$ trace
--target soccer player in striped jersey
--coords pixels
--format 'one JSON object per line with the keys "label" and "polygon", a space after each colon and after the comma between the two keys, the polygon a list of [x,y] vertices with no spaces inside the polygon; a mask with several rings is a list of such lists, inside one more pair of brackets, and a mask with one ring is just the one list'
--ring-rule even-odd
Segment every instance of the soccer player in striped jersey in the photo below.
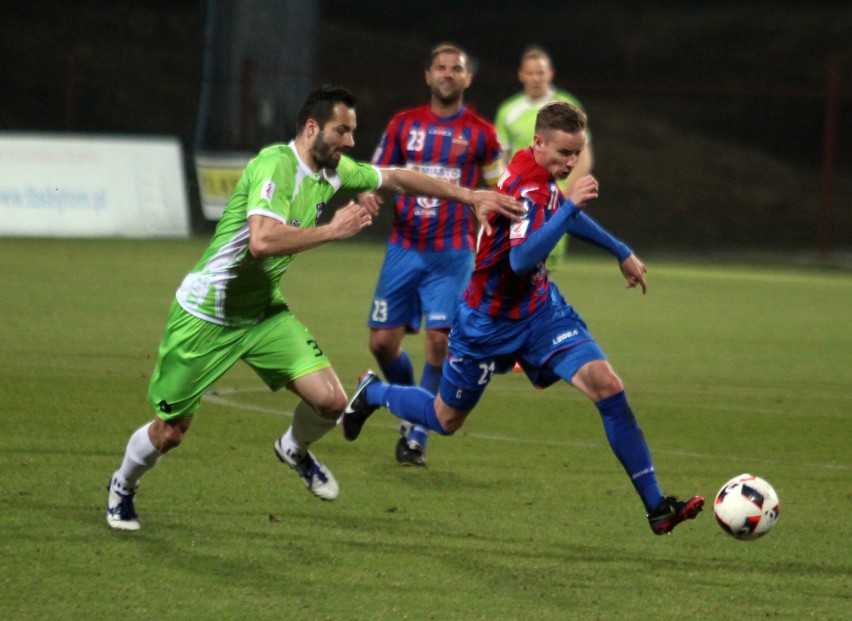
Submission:
{"label": "soccer player in striped jersey", "polygon": [[554,282],[550,281],[544,264],[548,253],[565,232],[603,248],[615,257],[629,289],[639,286],[646,293],[645,266],[628,246],[603,229],[582,210],[586,203],[598,196],[598,182],[590,175],[579,178],[564,197],[556,182],[569,176],[585,145],[586,114],[567,102],[555,102],[544,106],[538,114],[533,144],[515,155],[498,184],[498,190],[522,200],[528,210],[524,219],[515,223],[498,216],[488,217],[492,234],[480,235],[475,270],[453,324],[443,376],[437,398],[417,388],[384,384],[370,371],[363,376],[341,422],[346,439],[356,439],[367,417],[381,405],[402,419],[425,426],[439,434],[450,435],[460,428],[495,374],[508,373],[517,359],[534,387],[545,388],[560,380],[571,384],[593,402],[601,416],[610,447],[623,466],[644,505],[652,531],[659,535],[669,533],[678,523],[695,517],[703,507],[703,497],[682,501],[662,493],[648,446],[628,403],[622,383],[577,312],[563,298]]}
{"label": "soccer player in striped jersey", "polygon": [[[333,501],[340,491],[333,475],[308,448],[335,427],[348,399],[339,379],[319,343],[289,309],[279,284],[295,255],[326,243],[350,238],[372,224],[376,212],[370,207],[351,202],[336,211],[328,223],[317,225],[322,211],[337,190],[360,192],[389,187],[395,192],[439,197],[471,205],[481,223],[492,209],[502,209],[508,215],[521,210],[516,201],[492,191],[478,191],[449,185],[417,172],[356,162],[345,154],[353,147],[356,122],[354,95],[339,87],[322,87],[309,96],[298,113],[298,134],[293,141],[264,148],[246,167],[228,203],[207,250],[183,280],[172,303],[147,397],[155,418],[132,433],[119,469],[113,473],[108,486],[107,523],[112,529],[138,530],[140,526],[134,500],[141,478],[157,464],[164,454],[180,445],[201,405],[202,396],[240,359],[250,366],[273,392],[285,387],[299,397],[290,428],[273,442],[274,454],[300,476],[307,490],[322,500]],[[210,469],[215,472],[216,461],[210,460]]]}
{"label": "soccer player in striped jersey", "polygon": [[[403,346],[404,335],[419,332],[425,315],[425,362],[419,385],[434,395],[440,382],[452,319],[472,270],[476,222],[467,207],[455,201],[419,196],[396,195],[395,216],[368,321],[370,330],[369,347],[387,381],[398,384],[415,384],[413,365]],[[425,70],[425,80],[430,92],[429,103],[396,114],[388,124],[372,159],[377,166],[405,166],[457,186],[475,188],[482,184],[493,188],[503,170],[499,141],[494,127],[464,103],[464,94],[473,79],[468,55],[456,44],[442,43],[432,49]],[[428,432],[423,426],[401,425],[396,450],[396,459],[404,465],[424,466]],[[378,200],[375,196],[361,196],[359,201]]]}
{"label": "soccer player in striped jersey", "polygon": [[[495,126],[502,146],[504,160],[508,163],[517,152],[529,146],[533,139],[537,113],[545,105],[553,101],[566,101],[582,109],[582,105],[574,95],[553,85],[554,71],[549,54],[539,45],[532,45],[523,50],[518,71],[518,79],[523,86],[523,90],[508,98],[498,107],[495,118]],[[590,133],[587,127],[586,136],[586,144],[572,173],[564,180],[557,180],[563,192],[577,179],[591,173],[594,160]],[[552,272],[559,264],[567,251],[567,236],[561,238],[548,257],[548,267]]]}

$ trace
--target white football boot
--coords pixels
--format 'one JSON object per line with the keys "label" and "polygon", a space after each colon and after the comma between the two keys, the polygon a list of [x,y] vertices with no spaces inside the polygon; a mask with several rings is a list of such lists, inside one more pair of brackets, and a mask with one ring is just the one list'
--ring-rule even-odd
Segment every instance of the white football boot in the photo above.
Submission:
{"label": "white football boot", "polygon": [[319,461],[310,451],[305,451],[300,457],[282,448],[280,436],[273,445],[275,453],[279,460],[292,468],[302,478],[307,489],[321,500],[331,501],[337,498],[339,493],[339,487],[334,477],[328,468]]}
{"label": "white football boot", "polygon": [[111,479],[108,485],[108,500],[106,517],[109,527],[119,530],[135,531],[140,529],[140,525],[133,501],[138,487],[131,491],[127,490],[123,492],[118,490],[115,480]]}

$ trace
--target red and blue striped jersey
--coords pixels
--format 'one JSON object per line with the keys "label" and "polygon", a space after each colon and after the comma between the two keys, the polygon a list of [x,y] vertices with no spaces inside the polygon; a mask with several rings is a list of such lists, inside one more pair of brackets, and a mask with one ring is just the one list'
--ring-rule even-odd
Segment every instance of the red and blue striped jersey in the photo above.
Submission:
{"label": "red and blue striped jersey", "polygon": [[517,153],[498,182],[497,191],[514,197],[524,202],[527,212],[523,220],[513,223],[507,218],[495,213],[489,214],[488,221],[494,232],[490,237],[480,232],[475,268],[464,296],[467,305],[491,316],[508,319],[520,319],[529,317],[546,302],[551,292],[544,260],[538,265],[538,269],[531,273],[517,274],[511,269],[509,255],[511,247],[523,243],[529,234],[541,228],[557,210],[564,199],[554,178],[543,168],[535,162],[531,148],[525,148]]}
{"label": "red and blue striped jersey", "polygon": [[[389,123],[371,160],[377,166],[404,166],[460,186],[477,188],[481,177],[487,186],[494,186],[502,171],[500,144],[493,126],[465,106],[455,115],[444,118],[438,117],[427,105],[397,113]],[[461,203],[424,197],[397,195],[395,199],[395,217],[389,243],[418,251],[473,250],[476,221],[469,207]]]}

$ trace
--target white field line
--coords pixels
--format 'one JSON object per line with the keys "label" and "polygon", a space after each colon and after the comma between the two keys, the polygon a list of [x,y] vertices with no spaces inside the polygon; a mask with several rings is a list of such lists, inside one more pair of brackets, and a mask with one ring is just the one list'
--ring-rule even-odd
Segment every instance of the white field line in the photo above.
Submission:
{"label": "white field line", "polygon": [[[229,398],[229,395],[233,395],[257,392],[268,392],[264,389],[234,389],[216,389],[204,395],[203,401],[245,411],[292,417],[293,412],[283,408],[272,408],[253,405]],[[522,438],[480,433],[465,433],[463,437],[479,440],[546,446],[552,446],[609,450],[609,446],[601,442],[573,440],[555,440]],[[654,449],[653,454],[667,454],[698,459],[742,461],[742,456],[730,456],[679,450]],[[798,462],[797,466],[835,470],[849,470],[852,466],[845,463],[805,463]],[[774,464],[788,466],[793,465],[789,461],[770,459],[751,458],[750,462],[757,463]],[[372,427],[389,428],[397,428],[397,423],[384,423],[373,419],[367,424]]]}

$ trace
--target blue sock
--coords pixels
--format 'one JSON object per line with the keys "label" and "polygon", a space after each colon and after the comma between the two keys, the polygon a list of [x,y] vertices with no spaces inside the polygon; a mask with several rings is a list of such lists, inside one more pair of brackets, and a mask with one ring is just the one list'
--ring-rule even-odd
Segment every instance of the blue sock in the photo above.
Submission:
{"label": "blue sock", "polygon": [[428,441],[429,433],[428,429],[421,425],[415,424],[410,430],[406,438],[408,442],[414,442],[416,443],[425,450]]}
{"label": "blue sock", "polygon": [[639,494],[648,512],[653,511],[664,498],[657,480],[651,455],[642,432],[627,401],[624,391],[595,403],[601,415],[608,440],[612,450],[630,477],[634,487]]}
{"label": "blue sock", "polygon": [[[442,366],[435,366],[425,362],[423,369],[420,386],[432,394],[437,394],[442,376]],[[415,442],[425,449],[428,441],[429,430],[420,425],[414,425],[408,435],[407,440],[411,442]]]}
{"label": "blue sock", "polygon": [[406,352],[403,350],[400,356],[391,362],[386,364],[380,363],[380,369],[388,383],[406,385],[414,385],[414,374],[412,362]]}
{"label": "blue sock", "polygon": [[419,387],[381,384],[377,382],[367,387],[367,399],[370,404],[381,404],[397,417],[443,435],[449,435],[439,422],[434,407],[435,397],[427,391]]}

